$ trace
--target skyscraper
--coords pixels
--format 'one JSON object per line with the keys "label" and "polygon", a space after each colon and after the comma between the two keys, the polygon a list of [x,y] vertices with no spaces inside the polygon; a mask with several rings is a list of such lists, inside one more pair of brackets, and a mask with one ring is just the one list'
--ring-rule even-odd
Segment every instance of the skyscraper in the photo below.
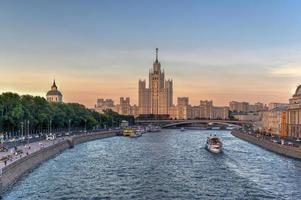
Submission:
{"label": "skyscraper", "polygon": [[139,90],[138,94],[139,100],[139,110],[140,114],[152,114],[159,115],[168,114],[168,110],[171,105],[172,107],[173,101],[173,81],[169,79],[170,80],[165,80],[165,76],[164,71],[161,71],[161,64],[158,60],[158,48],[156,48],[156,58],[153,64],[153,68],[149,71],[149,88],[146,87],[146,80],[139,80]]}

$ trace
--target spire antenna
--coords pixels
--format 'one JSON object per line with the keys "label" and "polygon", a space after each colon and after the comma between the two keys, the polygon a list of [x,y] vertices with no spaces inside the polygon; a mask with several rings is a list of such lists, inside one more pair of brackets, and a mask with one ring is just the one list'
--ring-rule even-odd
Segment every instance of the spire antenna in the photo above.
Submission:
{"label": "spire antenna", "polygon": [[158,48],[156,48],[156,62],[158,62]]}

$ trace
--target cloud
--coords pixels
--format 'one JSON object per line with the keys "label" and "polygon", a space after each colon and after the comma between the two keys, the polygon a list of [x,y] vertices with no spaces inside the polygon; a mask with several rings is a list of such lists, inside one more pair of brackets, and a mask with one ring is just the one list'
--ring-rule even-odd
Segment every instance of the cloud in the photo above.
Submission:
{"label": "cloud", "polygon": [[270,68],[270,73],[272,76],[285,77],[301,77],[301,64],[291,63],[287,64],[281,65],[275,68],[271,69]]}

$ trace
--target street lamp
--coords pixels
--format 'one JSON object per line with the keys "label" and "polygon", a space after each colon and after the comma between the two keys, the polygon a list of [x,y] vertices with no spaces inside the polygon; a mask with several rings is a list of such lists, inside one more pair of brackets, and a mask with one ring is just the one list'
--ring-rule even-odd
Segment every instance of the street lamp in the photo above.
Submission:
{"label": "street lamp", "polygon": [[30,124],[29,126],[30,122],[31,121],[27,120],[27,142],[29,145],[29,135],[30,129],[29,131]]}
{"label": "street lamp", "polygon": [[85,118],[85,130],[84,130],[86,133],[86,124],[87,120]]}
{"label": "street lamp", "polygon": [[70,133],[71,120],[70,118],[68,121],[68,132]]}
{"label": "street lamp", "polygon": [[51,127],[52,121],[53,120],[49,119],[49,134],[53,134],[50,132],[52,132]]}
{"label": "street lamp", "polygon": [[23,137],[23,126],[24,122],[21,122],[21,137]]}

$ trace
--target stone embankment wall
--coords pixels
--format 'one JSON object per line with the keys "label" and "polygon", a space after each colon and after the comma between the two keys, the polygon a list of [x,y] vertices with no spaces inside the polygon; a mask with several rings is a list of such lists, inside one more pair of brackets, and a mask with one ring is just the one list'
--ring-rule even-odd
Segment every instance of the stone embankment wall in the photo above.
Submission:
{"label": "stone embankment wall", "polygon": [[72,141],[74,145],[81,143],[98,139],[100,139],[108,137],[116,136],[116,133],[119,131],[109,131],[107,132],[103,132],[90,134],[75,136],[77,137],[72,138]]}
{"label": "stone embankment wall", "polygon": [[36,167],[43,162],[51,158],[65,150],[72,147],[77,144],[93,140],[105,138],[115,136],[118,131],[107,131],[109,132],[90,133],[82,135],[71,137],[67,139],[55,144],[42,149],[26,156],[8,165],[2,169],[0,180],[0,195],[5,191],[19,179],[23,175],[31,170]]}
{"label": "stone embankment wall", "polygon": [[290,146],[278,144],[271,141],[260,138],[254,137],[256,136],[246,134],[236,130],[231,132],[232,135],[246,141],[261,147],[265,149],[282,155],[296,159],[300,159],[301,161],[301,148],[299,147],[300,148]]}

